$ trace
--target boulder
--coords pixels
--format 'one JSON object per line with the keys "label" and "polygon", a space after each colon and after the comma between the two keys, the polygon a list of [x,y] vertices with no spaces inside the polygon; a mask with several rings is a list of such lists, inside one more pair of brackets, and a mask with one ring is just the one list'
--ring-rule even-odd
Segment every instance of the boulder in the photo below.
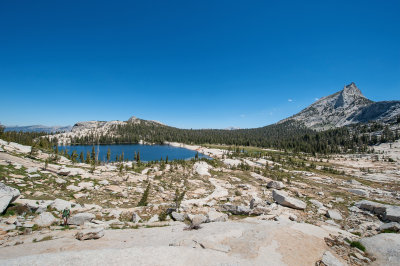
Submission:
{"label": "boulder", "polygon": [[51,225],[58,220],[50,213],[48,212],[44,212],[40,214],[34,219],[33,220],[34,223],[41,227],[47,227]]}
{"label": "boulder", "polygon": [[132,217],[132,222],[137,223],[139,223],[142,219],[141,218],[137,213],[133,212]]}
{"label": "boulder", "polygon": [[372,255],[376,258],[375,265],[400,265],[400,234],[384,233],[380,234],[370,237],[361,239],[360,243],[361,242],[365,247],[368,253]]}
{"label": "boulder", "polygon": [[318,208],[325,208],[323,204],[317,200],[313,199],[311,199],[310,202]]}
{"label": "boulder", "polygon": [[200,224],[205,223],[207,221],[207,217],[201,214],[196,214],[198,215],[195,215],[191,217],[189,215],[191,222],[191,223],[190,227],[194,229],[196,229],[200,227]]}
{"label": "boulder", "polygon": [[335,220],[341,220],[343,219],[339,211],[335,210],[328,210],[326,213],[326,215],[327,217],[332,219]]}
{"label": "boulder", "polygon": [[396,222],[400,222],[400,206],[391,205],[387,205],[370,201],[366,200],[361,200],[363,201],[360,201],[355,204],[358,208],[369,211],[373,213],[378,215],[382,215],[383,219],[386,221]]}
{"label": "boulder", "polygon": [[103,185],[109,185],[109,182],[106,180],[102,180],[98,182],[100,183],[98,184]]}
{"label": "boulder", "polygon": [[68,224],[73,225],[82,225],[86,222],[89,222],[95,218],[95,215],[91,213],[79,213],[74,215],[68,219]]}
{"label": "boulder", "polygon": [[367,197],[369,196],[369,192],[365,190],[361,189],[348,189],[349,192],[363,197]]}
{"label": "boulder", "polygon": [[9,204],[16,200],[20,195],[20,191],[19,190],[8,186],[1,182],[0,183],[0,213],[2,213],[5,211]]}
{"label": "boulder", "polygon": [[70,204],[72,203],[61,199],[57,199],[55,200],[54,200],[52,204],[50,206],[55,209],[59,211],[63,211],[66,208],[71,209],[72,204]]}
{"label": "boulder", "polygon": [[60,168],[62,169],[58,170],[57,174],[60,175],[64,176],[68,176],[69,175],[71,171],[69,169],[65,168]]}
{"label": "boulder", "polygon": [[389,222],[391,223],[386,223],[381,225],[379,228],[380,231],[389,230],[397,232],[400,231],[400,224],[396,222]]}
{"label": "boulder", "polygon": [[273,199],[279,204],[286,207],[303,210],[307,207],[306,203],[302,201],[292,197],[288,196],[286,192],[283,191],[273,190]]}
{"label": "boulder", "polygon": [[269,207],[261,206],[259,205],[252,209],[250,213],[248,214],[253,215],[261,215],[269,213],[271,210],[271,208]]}
{"label": "boulder", "polygon": [[78,192],[82,190],[84,188],[80,187],[74,185],[70,185],[66,187],[66,189],[76,192]]}
{"label": "boulder", "polygon": [[271,182],[267,183],[267,188],[269,188],[278,189],[278,190],[283,188],[286,186],[282,183],[284,182],[276,181],[269,181]]}
{"label": "boulder", "polygon": [[250,207],[245,206],[241,205],[242,206],[233,205],[229,203],[228,203],[221,205],[221,210],[224,211],[229,212],[235,215],[249,215],[249,214],[252,210],[251,211]]}
{"label": "boulder", "polygon": [[400,222],[400,206],[386,205],[386,211],[384,215],[384,220],[395,222]]}
{"label": "boulder", "polygon": [[38,213],[42,213],[46,211],[48,206],[52,204],[54,202],[51,200],[36,200],[22,199],[18,198],[15,202],[19,204],[23,205],[27,207],[33,212]]}
{"label": "boulder", "polygon": [[57,178],[56,177],[55,182],[59,184],[63,184],[67,182],[67,181],[61,178]]}
{"label": "boulder", "polygon": [[348,264],[343,263],[336,258],[331,252],[327,251],[324,252],[324,253],[321,261],[327,266],[344,266]]}
{"label": "boulder", "polygon": [[31,167],[29,168],[28,169],[27,167],[26,172],[30,174],[30,173],[34,173],[38,171],[38,168],[36,167]]}
{"label": "boulder", "polygon": [[181,213],[175,212],[175,211],[171,213],[171,216],[174,221],[177,221],[184,222],[185,218],[185,215]]}
{"label": "boulder", "polygon": [[228,215],[224,213],[218,212],[214,210],[210,210],[207,214],[207,221],[210,222],[224,222],[228,220]]}
{"label": "boulder", "polygon": [[355,206],[356,206],[360,209],[366,210],[378,215],[384,215],[384,214],[386,211],[386,206],[383,204],[374,202],[367,200],[363,200],[356,203],[355,202]]}
{"label": "boulder", "polygon": [[151,217],[148,221],[148,223],[152,223],[157,222],[159,221],[159,217],[158,214],[155,214],[155,215]]}
{"label": "boulder", "polygon": [[10,231],[16,229],[16,225],[12,224],[0,223],[0,230],[5,231]]}
{"label": "boulder", "polygon": [[98,228],[92,228],[83,230],[76,233],[75,237],[79,240],[85,240],[98,239],[104,236],[104,228],[100,227],[96,227]]}

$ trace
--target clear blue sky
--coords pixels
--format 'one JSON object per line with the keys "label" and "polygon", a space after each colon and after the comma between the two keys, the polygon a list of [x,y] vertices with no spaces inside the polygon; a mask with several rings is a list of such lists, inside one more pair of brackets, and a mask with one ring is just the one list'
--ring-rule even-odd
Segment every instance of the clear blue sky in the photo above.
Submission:
{"label": "clear blue sky", "polygon": [[0,7],[0,122],[6,125],[71,125],[78,121],[95,120],[126,120],[132,115],[145,119],[158,120],[173,126],[185,128],[224,128],[230,126],[245,128],[262,126],[276,122],[299,111],[320,97],[336,92],[353,80],[366,96],[373,100],[400,100],[400,1],[320,1],[164,1],[53,1],[1,1]]}

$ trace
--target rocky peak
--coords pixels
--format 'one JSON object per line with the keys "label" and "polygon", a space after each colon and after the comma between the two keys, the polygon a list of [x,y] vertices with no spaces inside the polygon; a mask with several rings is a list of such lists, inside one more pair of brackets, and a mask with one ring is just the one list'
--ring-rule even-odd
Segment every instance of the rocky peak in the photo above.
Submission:
{"label": "rocky peak", "polygon": [[354,103],[357,104],[362,104],[367,100],[360,90],[358,88],[354,82],[352,82],[352,83],[344,87],[340,92],[337,98],[337,100],[335,104],[335,108],[346,108]]}
{"label": "rocky peak", "polygon": [[322,98],[297,114],[281,121],[279,123],[289,120],[294,120],[303,122],[305,126],[318,130],[325,130],[331,128],[343,126],[362,122],[375,121],[392,121],[400,111],[400,101],[382,102],[375,102],[366,98],[353,81],[351,84],[347,85],[341,90],[331,95]]}
{"label": "rocky peak", "polygon": [[132,123],[137,123],[139,120],[140,119],[134,116],[131,116],[128,120],[127,122]]}
{"label": "rocky peak", "polygon": [[360,90],[353,81],[351,84],[347,85],[343,88],[342,93],[343,95],[357,97],[361,97],[365,98],[365,97]]}

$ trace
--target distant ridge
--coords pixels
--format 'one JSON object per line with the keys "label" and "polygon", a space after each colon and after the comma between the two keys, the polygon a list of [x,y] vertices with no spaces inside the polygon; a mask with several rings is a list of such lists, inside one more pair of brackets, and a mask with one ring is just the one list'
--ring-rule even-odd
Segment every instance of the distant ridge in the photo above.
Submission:
{"label": "distant ridge", "polygon": [[48,133],[63,132],[70,132],[72,128],[72,126],[52,126],[36,125],[33,125],[29,126],[7,126],[5,127],[5,131],[13,131],[32,132],[44,132]]}

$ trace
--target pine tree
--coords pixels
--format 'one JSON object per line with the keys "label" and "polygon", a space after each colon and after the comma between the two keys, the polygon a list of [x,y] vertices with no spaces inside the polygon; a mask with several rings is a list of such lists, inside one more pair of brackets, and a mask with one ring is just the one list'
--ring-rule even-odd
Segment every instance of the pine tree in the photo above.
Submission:
{"label": "pine tree", "polygon": [[91,162],[90,157],[90,153],[91,152],[87,151],[86,156],[86,161],[85,159],[86,164],[90,164],[90,160]]}
{"label": "pine tree", "polygon": [[107,162],[111,161],[110,160],[111,154],[110,148],[108,148],[107,153]]}
{"label": "pine tree", "polygon": [[141,199],[140,200],[138,204],[138,206],[147,206],[148,202],[148,198],[150,190],[150,182],[149,182],[146,188],[146,189],[143,194]]}
{"label": "pine tree", "polygon": [[92,146],[91,159],[95,164],[96,161],[96,155],[95,148],[96,147]]}
{"label": "pine tree", "polygon": [[73,163],[76,163],[77,159],[78,156],[76,151],[74,150],[71,155],[71,159]]}
{"label": "pine tree", "polygon": [[82,151],[80,154],[80,162],[83,163],[84,161],[84,155]]}
{"label": "pine tree", "polygon": [[168,154],[166,157],[166,161],[165,159],[166,164],[168,164]]}
{"label": "pine tree", "polygon": [[138,151],[137,156],[137,162],[140,162],[140,151]]}

